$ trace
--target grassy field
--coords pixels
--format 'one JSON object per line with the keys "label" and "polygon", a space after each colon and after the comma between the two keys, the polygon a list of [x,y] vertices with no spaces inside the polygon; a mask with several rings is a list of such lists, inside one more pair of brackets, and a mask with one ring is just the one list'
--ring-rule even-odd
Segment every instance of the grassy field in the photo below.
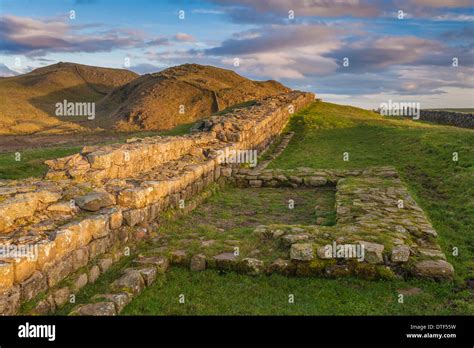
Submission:
{"label": "grassy field", "polygon": [[[209,270],[197,274],[181,268],[174,268],[155,284],[147,289],[135,300],[124,309],[121,315],[378,315],[382,314],[395,315],[472,314],[473,307],[467,303],[468,292],[453,294],[452,287],[447,284],[441,284],[416,281],[408,282],[371,282],[348,278],[336,280],[312,278],[289,278],[277,275],[254,277],[243,276],[233,273],[219,273]],[[398,290],[416,286],[424,290],[416,296],[405,296],[404,303],[398,303]],[[181,305],[178,300],[180,294],[184,294],[187,301]],[[294,295],[295,302],[290,304],[288,300],[290,294]]]}
{"label": "grassy field", "polygon": [[[182,268],[173,268],[126,307],[122,315],[232,315],[247,314],[270,315],[385,315],[474,314],[474,297],[472,283],[474,276],[474,132],[470,130],[390,118],[384,118],[369,111],[327,103],[316,103],[293,116],[288,128],[296,133],[285,152],[269,167],[278,168],[310,167],[315,168],[361,168],[369,166],[392,165],[396,167],[414,197],[427,214],[438,232],[440,245],[455,269],[456,274],[454,283],[441,283],[420,280],[370,281],[351,278],[339,279],[289,278],[278,275],[251,277],[230,273],[210,271],[194,273]],[[212,225],[235,223],[264,222],[279,213],[278,207],[270,207],[267,218],[256,206],[255,198],[244,196],[239,190],[226,188],[186,218],[162,223],[163,234],[189,234]],[[109,281],[119,275],[119,266],[100,278],[96,284],[85,287],[77,297],[79,303],[88,299],[94,293],[106,291]],[[256,215],[249,214],[236,217],[229,214],[229,205],[234,209],[258,210]],[[405,295],[404,303],[399,303],[398,294],[405,291],[413,293]],[[182,293],[186,296],[186,304],[180,304],[177,297]],[[288,303],[289,294],[295,294],[295,304]],[[343,152],[349,152],[349,161],[343,161]],[[459,160],[453,162],[453,152],[458,152]],[[458,256],[453,256],[453,247],[459,250]],[[70,306],[57,314],[67,314]],[[300,219],[310,218],[302,214]]]}
{"label": "grassy field", "polygon": [[[232,252],[234,247],[238,246],[242,257],[257,257],[266,262],[271,262],[278,258],[287,258],[287,250],[279,247],[278,242],[272,243],[262,243],[261,238],[253,233],[257,226],[277,223],[288,224],[315,225],[317,217],[324,218],[324,225],[335,225],[335,191],[331,189],[315,189],[311,190],[286,188],[262,188],[258,190],[252,190],[230,187],[222,192],[217,192],[207,200],[206,204],[201,205],[189,214],[176,219],[159,218],[159,227],[157,231],[162,244],[166,244],[167,250],[185,250],[191,255],[202,253],[209,257],[225,252]],[[288,208],[289,198],[295,202],[292,210]],[[316,214],[315,210],[315,204],[319,206]]]}

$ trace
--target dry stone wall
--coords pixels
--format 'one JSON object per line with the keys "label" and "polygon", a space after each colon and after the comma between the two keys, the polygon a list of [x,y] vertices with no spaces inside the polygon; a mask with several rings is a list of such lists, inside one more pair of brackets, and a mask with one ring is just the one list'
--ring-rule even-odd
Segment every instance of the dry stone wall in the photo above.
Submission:
{"label": "dry stone wall", "polygon": [[[0,261],[0,314],[15,314],[21,304],[58,285],[64,279],[84,267],[98,262],[105,254],[112,253],[115,260],[122,246],[139,235],[145,234],[149,226],[161,211],[184,204],[213,182],[221,182],[231,175],[232,170],[220,162],[219,155],[223,150],[263,150],[284,128],[292,112],[296,112],[314,100],[312,93],[294,92],[263,99],[253,106],[236,110],[229,114],[212,117],[202,122],[192,134],[178,137],[152,137],[141,139],[131,139],[127,143],[98,147],[85,147],[80,153],[46,162],[50,168],[44,180],[0,181],[0,244],[2,253]],[[78,276],[82,286],[96,277],[87,272]]]}
{"label": "dry stone wall", "polygon": [[432,122],[440,124],[449,125],[458,127],[469,128],[474,128],[474,114],[470,113],[461,113],[448,111],[436,110],[420,110],[420,120]]}

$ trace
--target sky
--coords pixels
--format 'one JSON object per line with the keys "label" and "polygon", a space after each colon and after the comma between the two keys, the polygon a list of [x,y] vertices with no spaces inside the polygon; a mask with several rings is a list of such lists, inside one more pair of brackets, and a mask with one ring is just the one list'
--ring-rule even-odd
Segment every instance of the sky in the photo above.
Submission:
{"label": "sky", "polygon": [[474,0],[210,0],[206,1],[188,0],[126,0],[0,0],[0,76],[11,76],[60,61],[115,68],[126,68],[141,74],[156,72],[168,67],[186,63],[212,65],[233,70],[246,77],[258,80],[275,79],[292,88],[313,92],[325,101],[374,109],[387,102],[419,102],[422,108],[474,107]]}

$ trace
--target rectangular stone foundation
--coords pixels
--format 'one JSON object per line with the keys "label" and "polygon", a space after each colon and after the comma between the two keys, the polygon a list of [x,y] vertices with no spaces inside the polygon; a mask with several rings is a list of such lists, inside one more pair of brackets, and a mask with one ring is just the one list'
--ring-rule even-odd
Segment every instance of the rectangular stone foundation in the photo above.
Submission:
{"label": "rectangular stone foundation", "polygon": [[[255,232],[265,239],[284,240],[283,244],[289,247],[290,260],[284,261],[287,266],[284,270],[274,265],[268,268],[282,273],[309,276],[315,275],[333,277],[348,275],[354,275],[372,279],[410,276],[440,280],[452,280],[454,273],[452,265],[448,263],[436,240],[437,235],[421,208],[415,202],[399,178],[395,169],[391,167],[375,167],[362,170],[339,171],[333,170],[313,170],[309,168],[300,168],[293,170],[270,170],[256,171],[241,169],[236,171],[233,180],[236,185],[253,189],[260,187],[319,187],[329,185],[336,185],[336,207],[337,224],[333,226],[272,225],[258,227]],[[356,255],[344,253],[344,247],[349,251],[363,249],[364,255],[362,260]],[[332,250],[340,250],[340,254]]]}

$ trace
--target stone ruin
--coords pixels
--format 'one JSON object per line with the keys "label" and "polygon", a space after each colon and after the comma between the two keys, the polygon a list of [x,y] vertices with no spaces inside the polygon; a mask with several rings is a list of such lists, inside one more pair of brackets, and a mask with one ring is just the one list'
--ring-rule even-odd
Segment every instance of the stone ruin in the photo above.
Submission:
{"label": "stone ruin", "polygon": [[[236,260],[218,255],[214,260],[197,260],[213,266],[235,268],[253,274],[265,267],[269,270],[298,275],[331,274],[358,274],[372,272],[379,274],[406,274],[437,279],[452,279],[453,270],[435,240],[436,233],[421,210],[407,192],[393,168],[378,168],[355,171],[287,171],[251,169],[220,163],[219,154],[226,150],[265,150],[279,135],[287,124],[291,113],[296,112],[314,101],[314,94],[295,91],[262,99],[254,105],[236,110],[224,115],[213,116],[197,124],[190,135],[169,137],[157,136],[139,139],[129,139],[126,144],[84,147],[80,153],[48,161],[49,170],[44,179],[9,180],[0,182],[0,242],[2,253],[0,261],[0,314],[16,314],[21,304],[44,295],[37,307],[38,313],[48,313],[67,302],[68,296],[95,280],[123,255],[124,245],[133,248],[146,233],[145,225],[153,228],[154,221],[162,211],[176,208],[184,201],[191,210],[193,199],[199,197],[211,183],[222,185],[226,183],[247,187],[309,186],[334,185],[336,189],[337,225],[333,227],[311,226],[261,226],[255,231],[265,239],[286,240],[290,258],[268,266],[251,259]],[[334,240],[338,243],[362,243],[367,253],[366,262],[357,264],[348,260],[340,262],[324,256],[320,248]],[[152,260],[153,269],[166,270],[168,262],[179,264],[191,262],[187,257],[176,255],[168,260]],[[150,272],[147,268],[124,275],[138,280],[141,285],[151,283]],[[403,199],[403,209],[395,204]],[[32,252],[26,258],[24,251]]]}

